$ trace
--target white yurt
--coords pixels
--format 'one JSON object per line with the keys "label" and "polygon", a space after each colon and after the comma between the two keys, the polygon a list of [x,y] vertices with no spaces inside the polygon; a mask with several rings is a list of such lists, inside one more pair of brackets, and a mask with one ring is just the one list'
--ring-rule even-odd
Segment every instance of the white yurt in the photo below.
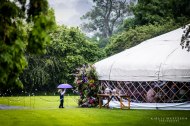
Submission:
{"label": "white yurt", "polygon": [[[145,41],[136,46],[102,60],[94,64],[101,84],[102,90],[106,88],[116,89],[120,90],[123,94],[127,94],[131,99],[131,108],[138,109],[190,109],[190,53],[186,49],[182,49],[180,44],[181,40],[181,37],[183,33],[183,28],[178,29]],[[117,107],[117,103],[112,105]]]}

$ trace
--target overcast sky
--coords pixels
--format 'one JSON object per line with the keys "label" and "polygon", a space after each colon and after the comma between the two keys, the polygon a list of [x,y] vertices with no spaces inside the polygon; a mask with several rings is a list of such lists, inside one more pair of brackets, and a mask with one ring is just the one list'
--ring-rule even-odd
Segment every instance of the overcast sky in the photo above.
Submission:
{"label": "overcast sky", "polygon": [[48,0],[49,2],[50,7],[52,7],[54,9],[55,13],[56,20],[58,24],[64,24],[68,26],[73,26],[75,27],[80,25],[81,23],[80,17],[90,10],[92,6],[92,0]]}

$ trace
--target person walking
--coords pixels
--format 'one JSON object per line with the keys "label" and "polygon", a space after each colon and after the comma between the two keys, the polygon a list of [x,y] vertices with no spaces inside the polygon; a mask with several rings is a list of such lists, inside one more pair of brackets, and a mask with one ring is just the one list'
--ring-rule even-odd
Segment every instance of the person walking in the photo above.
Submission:
{"label": "person walking", "polygon": [[58,91],[60,94],[60,103],[59,108],[64,108],[64,95],[66,91],[66,89],[59,89]]}

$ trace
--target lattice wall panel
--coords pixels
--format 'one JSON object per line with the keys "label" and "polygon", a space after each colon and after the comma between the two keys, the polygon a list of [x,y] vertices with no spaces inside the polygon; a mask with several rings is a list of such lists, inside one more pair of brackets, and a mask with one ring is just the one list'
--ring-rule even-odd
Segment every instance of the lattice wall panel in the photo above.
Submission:
{"label": "lattice wall panel", "polygon": [[121,94],[126,94],[130,96],[131,97],[131,101],[141,103],[179,103],[189,101],[190,101],[190,83],[188,82],[133,82],[115,81],[101,81],[101,89],[102,91],[108,87],[109,88],[113,90],[114,89],[120,90]]}

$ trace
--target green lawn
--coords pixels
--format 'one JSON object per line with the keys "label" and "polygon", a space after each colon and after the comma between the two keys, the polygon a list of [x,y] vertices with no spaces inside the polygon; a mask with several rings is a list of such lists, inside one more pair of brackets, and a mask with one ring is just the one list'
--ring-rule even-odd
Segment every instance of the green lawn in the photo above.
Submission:
{"label": "green lawn", "polygon": [[23,108],[15,109],[10,109],[0,110],[0,125],[3,126],[52,126],[94,126],[135,126],[133,125],[142,126],[158,126],[156,125],[162,126],[166,125],[167,126],[190,126],[190,111],[172,111],[150,110],[129,110],[111,109],[87,108],[77,108],[77,96],[65,96],[65,109],[58,109],[59,101],[59,96],[35,96],[30,97],[0,97],[0,104],[12,106],[23,106]]}

